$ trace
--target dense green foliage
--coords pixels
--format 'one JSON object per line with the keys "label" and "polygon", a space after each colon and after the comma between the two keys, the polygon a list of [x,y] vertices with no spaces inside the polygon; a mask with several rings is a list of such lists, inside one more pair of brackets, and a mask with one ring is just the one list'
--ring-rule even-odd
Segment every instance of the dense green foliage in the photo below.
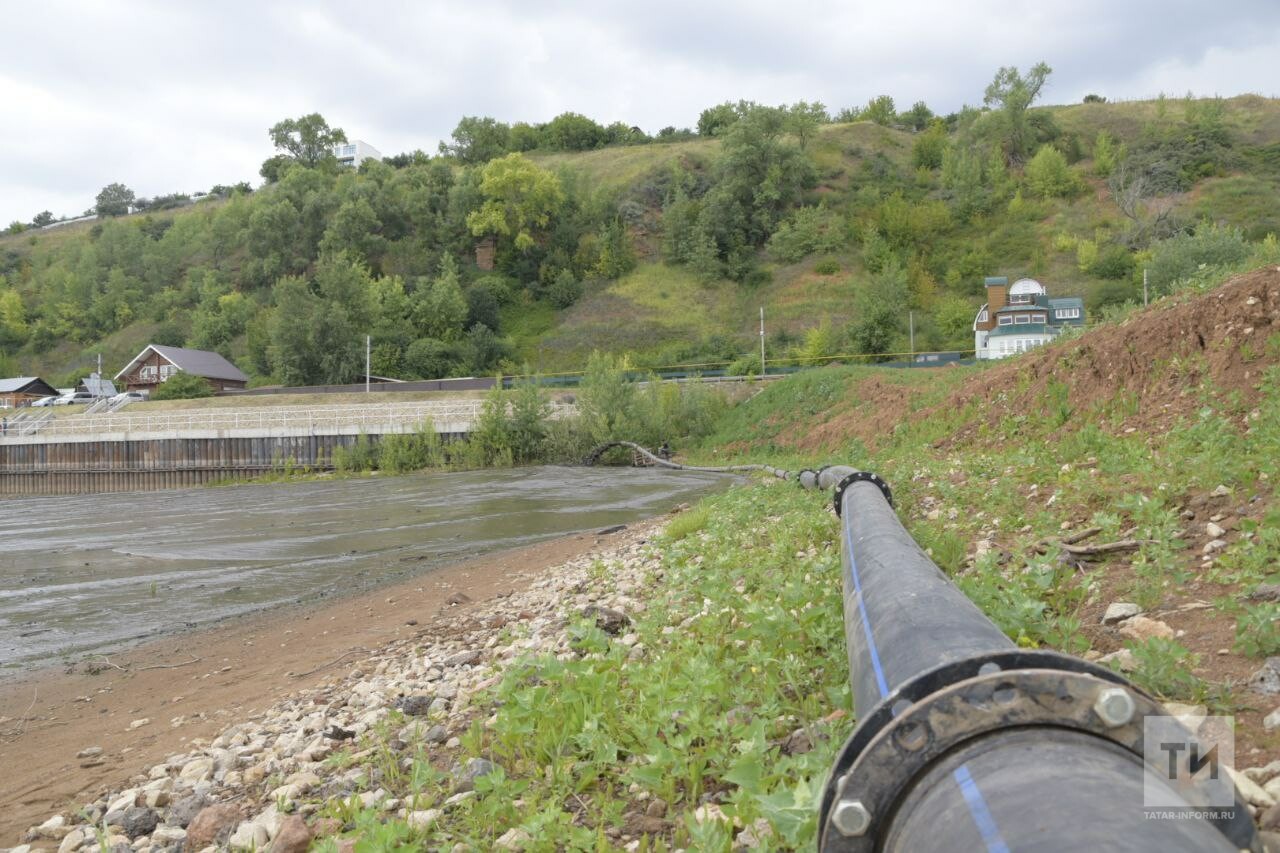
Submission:
{"label": "dense green foliage", "polygon": [[351,447],[336,450],[333,461],[339,472],[381,470],[399,473],[430,468],[475,468],[537,463],[579,463],[596,447],[611,440],[631,440],[654,448],[665,441],[683,445],[707,435],[729,405],[720,390],[700,384],[636,383],[626,362],[599,352],[591,357],[588,369],[574,396],[578,412],[572,417],[555,417],[550,394],[535,378],[515,384],[511,389],[496,387],[487,394],[475,431],[464,440],[442,442],[430,424],[413,433],[383,436],[376,444],[362,437]]}
{"label": "dense green foliage", "polygon": [[[81,371],[98,354],[125,359],[150,340],[219,350],[261,382],[348,382],[360,377],[365,334],[373,338],[374,373],[407,379],[513,371],[525,360],[542,370],[581,370],[592,348],[634,353],[636,364],[733,363],[759,348],[747,318],[765,304],[771,317],[769,361],[812,355],[803,345],[807,330],[828,321],[831,356],[906,351],[906,311],[915,312],[916,349],[966,349],[985,274],[1040,276],[1055,295],[1085,295],[1090,313],[1140,299],[1143,267],[1161,292],[1205,265],[1219,266],[1280,227],[1280,145],[1270,101],[1214,99],[1036,108],[1047,67],[1001,70],[986,92],[989,107],[936,118],[924,103],[900,113],[889,95],[831,117],[822,103],[771,107],[743,101],[707,108],[694,131],[649,137],[567,112],[542,126],[466,117],[440,157],[415,152],[340,170],[329,147],[345,135],[316,115],[282,121],[269,134],[279,147],[262,190],[218,186],[194,203],[181,193],[132,203],[145,214],[0,239],[0,344],[22,370],[59,380]],[[1197,232],[1222,231],[1217,244]]]}
{"label": "dense green foliage", "polygon": [[213,389],[209,382],[203,378],[186,372],[180,372],[171,376],[151,392],[150,399],[159,400],[194,399],[213,396]]}

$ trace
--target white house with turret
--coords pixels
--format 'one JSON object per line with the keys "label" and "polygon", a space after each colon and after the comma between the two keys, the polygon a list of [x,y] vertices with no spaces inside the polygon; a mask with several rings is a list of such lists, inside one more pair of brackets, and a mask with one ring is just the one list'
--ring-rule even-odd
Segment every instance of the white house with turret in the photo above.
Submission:
{"label": "white house with turret", "polygon": [[1009,286],[1007,277],[989,277],[984,280],[989,301],[979,309],[973,324],[976,359],[999,359],[1035,348],[1051,341],[1069,327],[1085,325],[1084,299],[1077,297],[1050,298],[1044,286],[1034,279],[1024,278]]}

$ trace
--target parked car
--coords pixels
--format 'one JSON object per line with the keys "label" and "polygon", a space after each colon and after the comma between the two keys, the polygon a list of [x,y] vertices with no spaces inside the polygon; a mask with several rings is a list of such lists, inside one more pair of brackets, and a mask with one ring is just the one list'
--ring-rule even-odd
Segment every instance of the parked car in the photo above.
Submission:
{"label": "parked car", "polygon": [[45,407],[54,405],[59,398],[59,395],[52,395],[37,399],[31,403],[31,407]]}
{"label": "parked car", "polygon": [[146,400],[149,395],[140,391],[132,390],[119,393],[110,398],[112,403],[119,403],[126,400],[134,402]]}
{"label": "parked car", "polygon": [[58,397],[52,404],[57,406],[78,404],[91,403],[96,399],[94,395],[87,391],[72,391],[64,394]]}

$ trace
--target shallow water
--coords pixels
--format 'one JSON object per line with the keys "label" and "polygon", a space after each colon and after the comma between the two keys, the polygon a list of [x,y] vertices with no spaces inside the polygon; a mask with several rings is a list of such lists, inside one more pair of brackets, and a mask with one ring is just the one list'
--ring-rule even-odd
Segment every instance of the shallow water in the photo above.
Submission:
{"label": "shallow water", "polygon": [[12,499],[0,502],[0,669],[25,669],[279,605],[358,591],[380,583],[396,581],[466,557],[651,516],[725,486],[729,480],[717,475],[665,470],[538,467],[521,469],[186,490]]}

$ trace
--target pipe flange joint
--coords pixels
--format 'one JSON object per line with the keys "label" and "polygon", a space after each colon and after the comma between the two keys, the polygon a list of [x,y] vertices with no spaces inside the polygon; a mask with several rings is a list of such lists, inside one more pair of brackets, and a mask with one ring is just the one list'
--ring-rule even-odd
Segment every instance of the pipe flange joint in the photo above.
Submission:
{"label": "pipe flange joint", "polygon": [[893,508],[893,499],[891,490],[887,482],[873,472],[856,471],[841,480],[834,489],[834,505],[837,516],[842,514],[843,497],[847,488],[857,482],[870,482],[878,487],[889,506]]}

